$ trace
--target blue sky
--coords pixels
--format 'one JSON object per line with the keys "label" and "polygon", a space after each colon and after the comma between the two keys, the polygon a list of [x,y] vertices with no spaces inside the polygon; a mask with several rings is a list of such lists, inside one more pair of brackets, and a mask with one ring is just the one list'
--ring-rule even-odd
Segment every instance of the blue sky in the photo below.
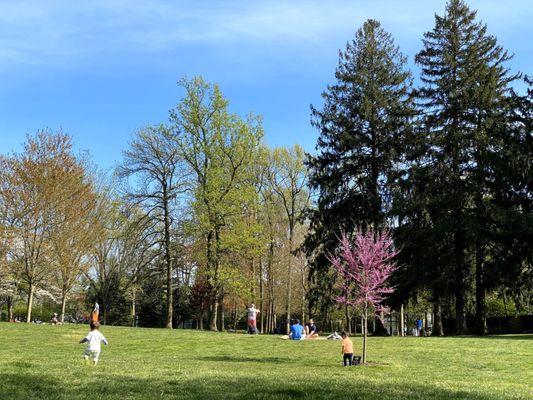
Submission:
{"label": "blue sky", "polygon": [[[0,0],[0,154],[19,149],[27,134],[45,127],[55,130],[59,128],[72,135],[79,150],[88,150],[97,164],[107,169],[119,161],[133,131],[143,125],[167,121],[168,110],[176,104],[182,94],[176,84],[180,77],[198,75],[219,84],[230,101],[231,110],[242,115],[253,112],[264,116],[265,141],[272,146],[302,144],[306,150],[313,151],[318,133],[309,124],[309,104],[320,104],[320,94],[332,79],[339,51],[368,17],[380,20],[387,31],[391,32],[415,71],[413,56],[420,49],[422,33],[433,27],[434,13],[443,14],[445,1],[380,0],[332,1],[174,1],[96,0],[88,2],[58,1],[22,1]],[[470,0],[470,4],[503,46],[516,55],[511,64],[513,70],[531,74],[532,49],[530,24],[533,8],[533,1]]]}

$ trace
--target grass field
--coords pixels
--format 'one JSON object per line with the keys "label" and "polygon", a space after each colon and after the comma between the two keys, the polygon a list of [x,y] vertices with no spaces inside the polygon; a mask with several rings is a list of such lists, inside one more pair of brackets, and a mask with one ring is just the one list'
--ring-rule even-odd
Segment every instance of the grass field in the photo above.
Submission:
{"label": "grass field", "polygon": [[[326,341],[293,342],[281,340],[274,336],[257,336],[177,330],[107,327],[100,328],[111,344],[103,349],[100,364],[96,367],[85,365],[82,359],[84,345],[76,344],[87,332],[87,325],[48,326],[0,323],[0,399],[183,399],[260,399],[264,398],[287,399],[339,398],[344,399],[533,399],[533,335],[522,335],[481,338],[369,338],[369,360],[376,365],[363,367],[341,368],[340,342]],[[356,352],[360,349],[360,338],[353,338]]]}

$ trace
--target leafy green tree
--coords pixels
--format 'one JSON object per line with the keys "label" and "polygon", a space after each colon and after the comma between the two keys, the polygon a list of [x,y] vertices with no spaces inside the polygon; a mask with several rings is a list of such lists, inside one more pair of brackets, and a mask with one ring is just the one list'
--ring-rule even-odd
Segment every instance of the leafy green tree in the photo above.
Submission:
{"label": "leafy green tree", "polygon": [[217,85],[207,83],[201,77],[190,79],[181,79],[180,84],[185,90],[185,96],[170,113],[171,129],[171,137],[180,155],[187,165],[192,177],[190,185],[193,195],[192,204],[198,228],[205,241],[205,256],[208,281],[214,292],[211,308],[209,328],[217,331],[217,315],[221,288],[220,274],[223,230],[231,224],[231,219],[243,213],[242,203],[248,203],[250,197],[255,195],[249,167],[254,161],[263,134],[260,118],[251,115],[245,120],[228,111],[228,103]]}

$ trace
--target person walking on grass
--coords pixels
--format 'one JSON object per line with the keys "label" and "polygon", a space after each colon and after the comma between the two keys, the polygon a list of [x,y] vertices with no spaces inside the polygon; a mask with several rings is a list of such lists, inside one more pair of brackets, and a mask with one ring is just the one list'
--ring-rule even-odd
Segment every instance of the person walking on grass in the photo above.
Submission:
{"label": "person walking on grass", "polygon": [[257,328],[257,323],[256,321],[257,315],[260,311],[261,310],[256,309],[254,304],[252,303],[248,309],[247,308],[248,324],[248,333],[251,334],[256,334],[258,333]]}
{"label": "person walking on grass", "polygon": [[91,330],[87,336],[80,340],[80,344],[84,343],[88,343],[86,348],[84,352],[84,358],[86,362],[91,361],[94,366],[96,366],[98,362],[101,350],[101,345],[102,341],[105,345],[108,345],[108,341],[99,331],[99,327],[100,325],[98,321],[92,321],[90,324],[90,328]]}
{"label": "person walking on grass", "polygon": [[341,353],[343,356],[343,365],[344,367],[348,366],[352,366],[353,358],[353,344],[351,340],[348,336],[346,332],[343,331],[341,335],[342,339],[341,346]]}

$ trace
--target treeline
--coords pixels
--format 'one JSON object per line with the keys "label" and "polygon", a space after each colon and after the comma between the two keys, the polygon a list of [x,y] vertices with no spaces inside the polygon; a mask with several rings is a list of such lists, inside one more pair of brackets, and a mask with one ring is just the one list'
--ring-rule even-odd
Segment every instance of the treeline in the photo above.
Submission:
{"label": "treeline", "polygon": [[[337,289],[328,256],[335,251],[341,231],[351,232],[355,227],[389,228],[393,230],[401,267],[393,277],[397,290],[389,305],[398,310],[404,304],[424,303],[434,309],[434,334],[443,335],[442,316],[455,318],[455,332],[460,334],[468,332],[467,317],[474,315],[477,324],[469,329],[486,335],[487,295],[500,297],[522,313],[532,313],[533,274],[531,245],[533,237],[531,97],[530,80],[510,71],[506,64],[511,58],[462,0],[450,0],[443,16],[435,16],[435,27],[423,35],[422,48],[415,58],[420,71],[415,83],[402,54],[390,35],[374,20],[367,21],[341,54],[333,83],[323,94],[324,106],[312,109],[312,123],[319,131],[318,154],[308,159],[311,188],[317,191],[317,207],[309,212],[311,228],[304,245],[310,264],[310,278],[314,288],[310,306],[331,313],[333,295]],[[527,86],[527,95],[516,94],[514,86]],[[345,310],[348,322],[354,310]]]}
{"label": "treeline", "polygon": [[50,299],[61,303],[61,320],[65,318],[67,299],[75,305],[70,314],[89,309],[94,301],[101,303],[103,323],[174,327],[186,320],[194,319],[198,328],[223,329],[228,322],[235,326],[243,315],[246,303],[255,302],[262,311],[259,326],[263,332],[273,331],[281,321],[285,324],[293,310],[304,310],[307,276],[305,258],[295,251],[303,240],[304,224],[301,213],[310,206],[303,150],[299,147],[269,149],[262,141],[263,132],[260,118],[253,115],[243,118],[229,112],[228,103],[216,85],[195,78],[179,81],[186,95],[169,114],[169,123],[144,127],[134,134],[122,161],[109,177],[97,171],[84,159],[73,153],[69,135],[44,131],[29,137],[23,152],[2,157],[0,198],[2,239],[0,294],[7,305],[9,319],[13,319],[13,303],[22,297],[26,302],[26,320],[31,322],[33,299]]}

